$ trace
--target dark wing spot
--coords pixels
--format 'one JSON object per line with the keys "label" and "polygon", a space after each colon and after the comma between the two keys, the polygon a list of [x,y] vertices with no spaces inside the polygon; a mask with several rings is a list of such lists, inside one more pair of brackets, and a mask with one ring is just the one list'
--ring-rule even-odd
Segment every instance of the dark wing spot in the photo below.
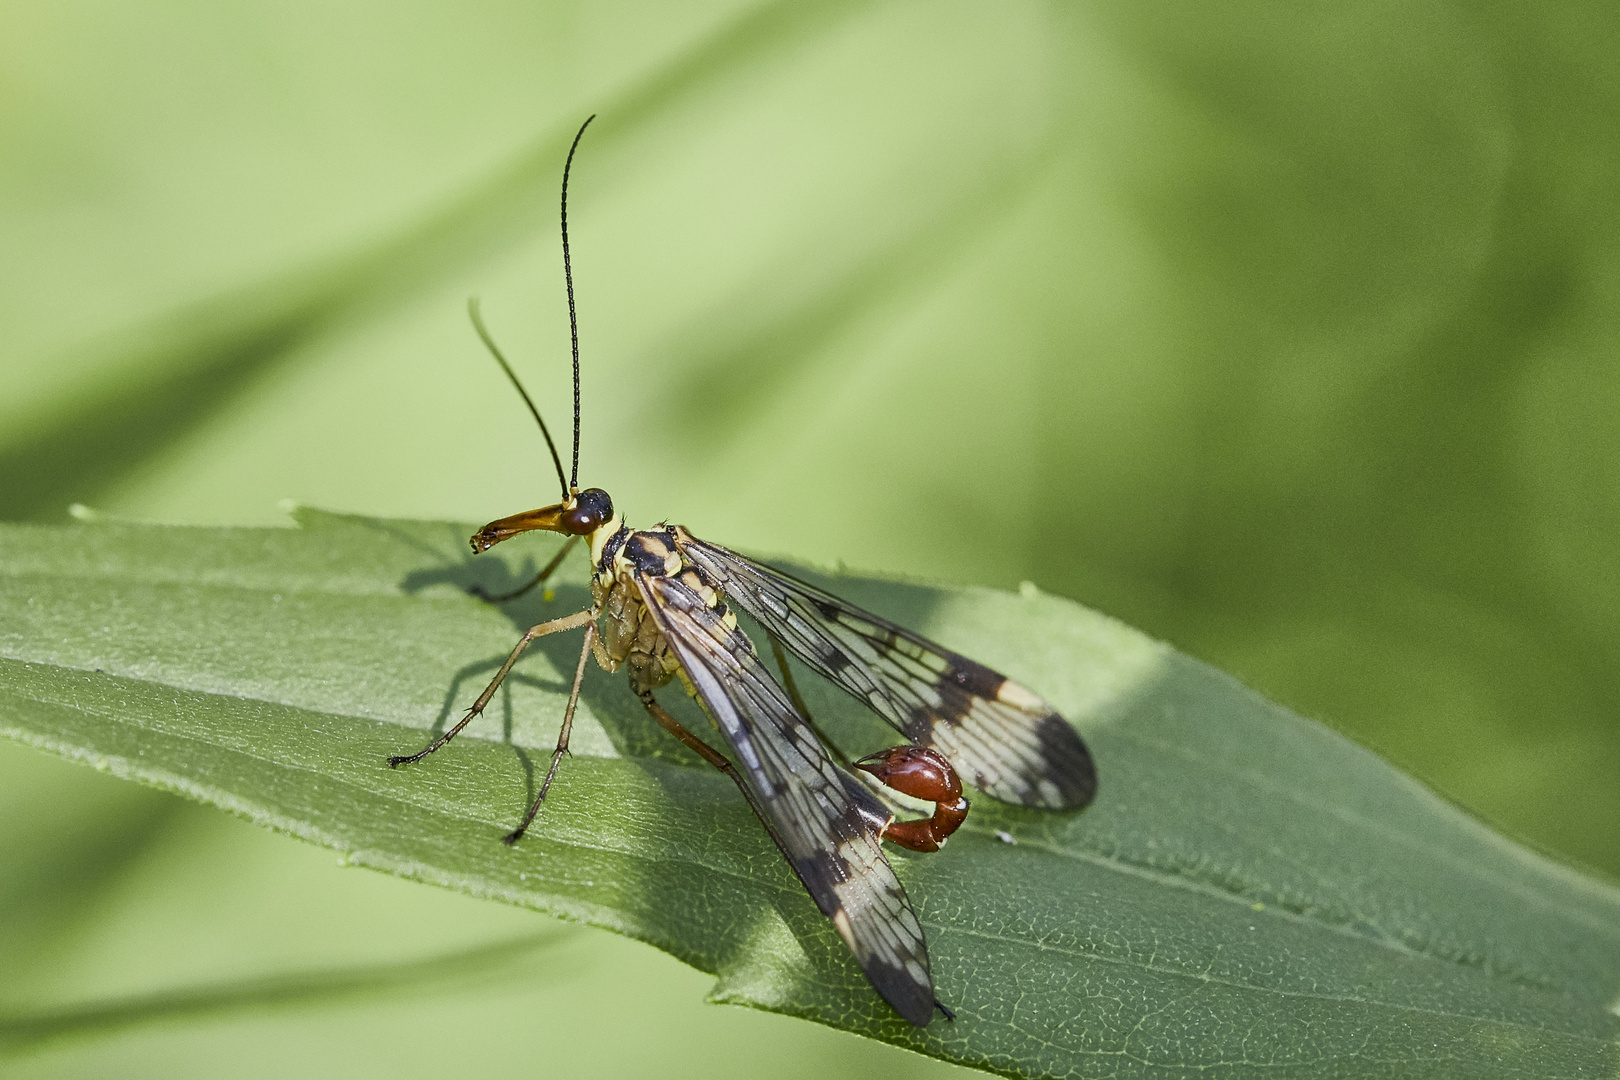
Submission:
{"label": "dark wing spot", "polygon": [[972,713],[976,702],[984,695],[962,689],[951,676],[947,675],[936,684],[936,690],[940,699],[937,707],[931,711],[941,722],[949,724],[958,724]]}
{"label": "dark wing spot", "polygon": [[904,729],[905,736],[911,741],[919,745],[930,745],[933,740],[934,726],[940,721],[953,723],[961,717],[941,718],[937,711],[927,706],[919,705],[912,708]]}
{"label": "dark wing spot", "polygon": [[818,654],[818,658],[830,674],[834,675],[853,665],[855,661],[850,655],[841,650],[830,649]]}
{"label": "dark wing spot", "polygon": [[919,983],[913,974],[898,965],[877,957],[870,957],[863,966],[867,977],[872,984],[903,1018],[918,1027],[926,1027],[932,1018],[934,1003],[932,987]]}
{"label": "dark wing spot", "polygon": [[1050,713],[1039,721],[1036,727],[1044,768],[1044,776],[1058,787],[1063,807],[1069,809],[1086,806],[1095,798],[1097,779],[1094,762],[1088,750],[1072,727],[1058,714]]}
{"label": "dark wing spot", "polygon": [[803,598],[809,600],[818,610],[824,619],[835,622],[839,620],[842,609],[836,604],[824,600],[812,594],[805,594]]}
{"label": "dark wing spot", "polygon": [[[792,861],[801,881],[821,880],[825,877],[835,881],[848,881],[853,872],[849,863],[829,845],[828,850],[809,856],[794,857]],[[829,888],[822,896],[814,890],[808,890],[824,916],[831,917],[841,906],[834,892]]]}
{"label": "dark wing spot", "polygon": [[[1002,686],[1008,682],[1005,677],[991,669],[968,658],[955,654],[943,654],[950,666],[938,679],[935,685],[939,698],[939,706],[931,712],[941,723],[956,724],[966,719],[972,712],[978,700],[995,701]],[[919,725],[919,718],[913,717],[913,726]]]}
{"label": "dark wing spot", "polygon": [[1005,677],[985,666],[965,657],[954,655],[950,657],[951,669],[948,674],[949,680],[967,693],[992,700],[996,699],[1001,686],[1007,681]]}

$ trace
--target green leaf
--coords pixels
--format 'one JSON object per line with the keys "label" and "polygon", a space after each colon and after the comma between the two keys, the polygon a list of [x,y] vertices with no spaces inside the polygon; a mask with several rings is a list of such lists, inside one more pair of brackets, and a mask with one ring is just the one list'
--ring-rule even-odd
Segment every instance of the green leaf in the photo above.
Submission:
{"label": "green leaf", "polygon": [[88,1005],[56,1009],[0,1021],[0,1053],[30,1048],[54,1038],[100,1033],[182,1018],[213,1017],[283,1004],[307,1005],[339,1002],[352,997],[370,998],[389,991],[475,978],[483,984],[501,976],[512,977],[534,961],[536,956],[568,935],[553,932],[509,939],[428,958],[227,982]]}
{"label": "green leaf", "polygon": [[[929,934],[941,996],[959,1016],[916,1031],[881,1003],[730,786],[648,721],[621,677],[589,672],[571,758],[533,833],[514,851],[497,842],[522,812],[552,742],[578,640],[542,639],[485,716],[448,748],[412,769],[388,770],[385,756],[414,749],[473,697],[523,626],[585,605],[580,560],[556,595],[494,608],[466,597],[466,585],[507,586],[552,549],[536,539],[527,558],[465,555],[465,527],[299,512],[300,529],[194,529],[107,523],[60,528],[7,525],[0,534],[0,729],[19,740],[211,803],[342,852],[350,862],[599,925],[649,942],[718,977],[714,998],[810,1018],[949,1060],[1015,1075],[1159,1076],[1248,1066],[1297,1075],[1611,1075],[1620,1059],[1620,894],[1507,842],[1365,751],[1118,623],[1030,588],[1018,595],[843,576],[829,585],[1030,683],[1079,725],[1096,753],[1103,787],[1092,809],[1060,816],[978,801],[968,826],[940,856],[892,855]],[[882,729],[825,687],[810,702],[856,750],[882,743]]]}

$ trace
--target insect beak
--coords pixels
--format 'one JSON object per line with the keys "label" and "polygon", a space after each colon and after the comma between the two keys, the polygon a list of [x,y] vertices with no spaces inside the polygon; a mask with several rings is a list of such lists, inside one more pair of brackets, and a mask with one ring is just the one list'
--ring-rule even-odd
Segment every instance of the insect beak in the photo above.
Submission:
{"label": "insect beak", "polygon": [[474,553],[481,553],[500,542],[527,531],[542,530],[563,533],[567,532],[562,523],[562,515],[569,505],[561,503],[496,520],[486,525],[471,537],[470,542]]}

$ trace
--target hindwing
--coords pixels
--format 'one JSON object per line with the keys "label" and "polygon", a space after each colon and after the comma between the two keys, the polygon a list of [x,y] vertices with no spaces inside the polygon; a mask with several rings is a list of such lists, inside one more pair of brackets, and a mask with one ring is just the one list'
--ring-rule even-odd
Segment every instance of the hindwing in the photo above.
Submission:
{"label": "hindwing", "polygon": [[673,537],[682,554],[733,601],[815,670],[868,706],[913,743],[938,749],[968,781],[998,800],[1047,809],[1068,809],[1087,805],[1096,793],[1096,772],[1090,753],[1073,728],[1036,694],[987,667],[781,571],[764,566],[677,528]]}

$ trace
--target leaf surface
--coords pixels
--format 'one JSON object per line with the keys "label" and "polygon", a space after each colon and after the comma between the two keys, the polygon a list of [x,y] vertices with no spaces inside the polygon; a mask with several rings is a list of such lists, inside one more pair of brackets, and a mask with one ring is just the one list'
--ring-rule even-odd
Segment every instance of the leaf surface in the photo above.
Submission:
{"label": "leaf surface", "polygon": [[[471,700],[525,626],[586,605],[582,559],[569,563],[556,595],[493,608],[465,596],[465,586],[508,587],[551,551],[544,539],[496,556],[464,555],[465,526],[347,517],[304,510],[297,529],[200,529],[105,523],[67,527],[5,526],[0,534],[0,729],[16,739],[202,800],[339,851],[355,863],[614,929],[717,975],[716,999],[798,1015],[950,1060],[1014,1075],[1163,1076],[1264,1070],[1270,1075],[1612,1075],[1620,1026],[1620,893],[1513,845],[1349,741],[1260,698],[1231,679],[1101,615],[1029,588],[1019,595],[844,576],[821,583],[1029,683],[1079,726],[1097,757],[1102,792],[1090,810],[1061,816],[978,800],[965,829],[940,856],[891,855],[928,932],[940,994],[959,1017],[916,1031],[878,1000],[726,779],[705,769],[647,719],[620,676],[588,672],[573,751],[534,832],[514,851],[497,840],[520,816],[552,746],[579,639],[542,638],[482,719],[447,749],[411,769],[388,770],[384,757],[417,749]],[[810,687],[810,704],[855,752],[883,745],[883,728],[827,687]]]}

